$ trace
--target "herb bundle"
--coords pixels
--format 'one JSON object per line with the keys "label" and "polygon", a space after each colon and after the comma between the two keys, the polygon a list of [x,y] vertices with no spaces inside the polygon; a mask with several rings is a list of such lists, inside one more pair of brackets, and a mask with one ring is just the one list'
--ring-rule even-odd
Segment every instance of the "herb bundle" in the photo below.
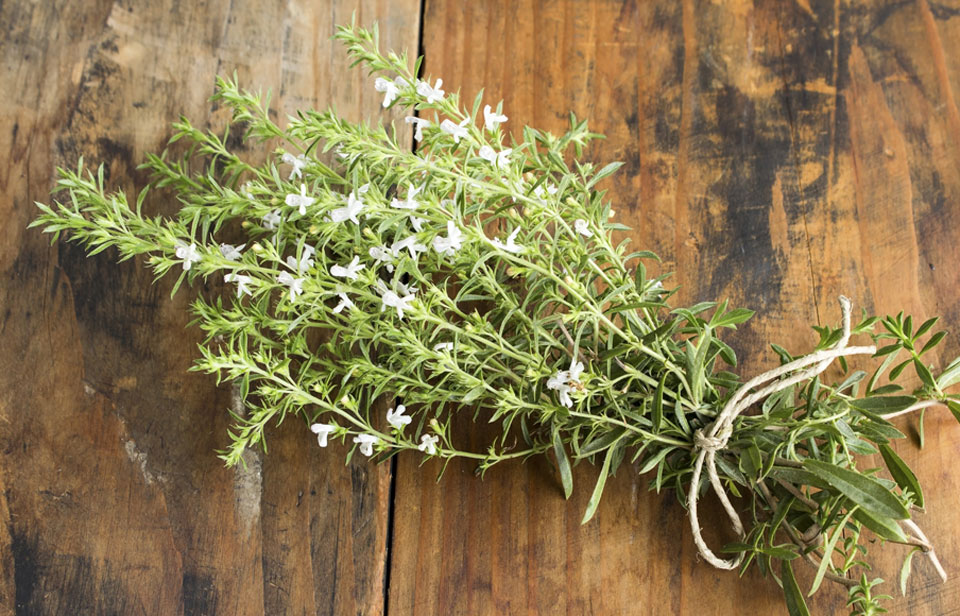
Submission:
{"label": "herb bundle", "polygon": [[[195,368],[238,383],[247,413],[235,416],[229,444],[220,454],[229,466],[242,462],[246,448],[265,444],[265,426],[295,415],[316,434],[320,447],[339,440],[356,452],[382,461],[405,449],[426,457],[475,459],[481,473],[497,462],[542,454],[553,455],[566,497],[573,491],[571,461],[591,460],[602,464],[583,521],[592,519],[607,479],[622,463],[636,463],[656,491],[671,487],[689,509],[694,538],[703,557],[716,566],[744,571],[752,563],[782,584],[790,614],[807,614],[804,599],[828,580],[847,586],[852,614],[883,612],[866,559],[868,535],[908,546],[900,585],[904,587],[914,553],[926,552],[942,573],[930,543],[909,515],[924,504],[921,485],[888,443],[903,436],[888,419],[943,403],[960,419],[960,396],[944,392],[960,379],[960,358],[935,376],[922,357],[944,339],[933,318],[915,327],[910,316],[851,318],[849,301],[843,300],[840,327],[816,327],[820,340],[810,355],[798,357],[773,344],[782,366],[745,382],[735,372],[737,356],[718,334],[745,322],[753,312],[712,302],[675,308],[666,275],[649,277],[644,263],[657,256],[612,242],[611,231],[622,230],[597,184],[618,169],[616,163],[599,168],[581,160],[583,147],[597,136],[571,114],[570,130],[560,137],[525,126],[518,141],[501,128],[508,116],[477,98],[468,112],[441,82],[418,79],[421,61],[379,51],[377,31],[350,25],[336,33],[355,62],[378,74],[372,86],[384,95],[383,106],[411,109],[416,151],[402,145],[391,128],[346,122],[334,112],[300,111],[282,129],[269,117],[269,99],[240,89],[236,79],[220,79],[214,100],[232,109],[232,121],[223,134],[200,130],[181,117],[172,140],[189,144],[183,156],[149,155],[144,166],[155,179],[132,203],[123,192],[107,192],[102,171],[61,170],[57,190],[68,197],[45,206],[33,225],[85,244],[92,255],[114,246],[123,259],[145,254],[156,274],[179,273],[174,293],[184,280],[222,278],[229,292],[223,298],[195,300],[191,309],[206,336]],[[731,559],[718,558],[701,538],[696,500],[712,486],[740,538],[722,549]],[[500,429],[482,452],[460,449],[450,425],[462,412]],[[228,146],[231,125],[245,140],[277,142],[278,149],[260,166],[245,161]],[[142,205],[150,187],[174,191],[182,205],[175,219],[143,216]],[[791,568],[798,559],[815,568],[813,587],[802,592]],[[845,358],[859,353],[878,358],[873,372],[849,370]],[[887,471],[859,468],[856,456],[880,452]],[[921,386],[909,392],[895,382],[909,367]],[[844,380],[828,383],[821,375],[836,359]],[[240,246],[220,241],[239,232],[247,238]],[[862,338],[869,346],[848,346],[852,337]]]}

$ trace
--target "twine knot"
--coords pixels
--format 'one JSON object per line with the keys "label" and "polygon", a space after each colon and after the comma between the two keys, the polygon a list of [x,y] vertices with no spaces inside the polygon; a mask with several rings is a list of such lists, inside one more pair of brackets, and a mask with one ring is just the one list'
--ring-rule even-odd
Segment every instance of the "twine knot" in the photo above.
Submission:
{"label": "twine knot", "polygon": [[707,436],[702,429],[698,429],[694,434],[694,444],[695,448],[705,451],[711,452],[715,452],[724,448],[729,438],[724,438],[720,436],[715,437]]}
{"label": "twine knot", "polygon": [[[732,434],[734,421],[743,412],[757,402],[775,393],[821,374],[837,357],[861,354],[873,354],[876,350],[875,346],[861,347],[847,347],[850,335],[850,300],[841,295],[838,300],[841,305],[843,334],[840,340],[831,348],[815,352],[757,376],[742,385],[731,397],[713,424],[708,428],[697,430],[694,434],[693,444],[696,457],[687,500],[690,524],[694,539],[700,554],[715,567],[723,569],[733,569],[739,566],[743,558],[742,552],[733,560],[721,560],[709,549],[702,537],[697,511],[701,474],[705,464],[710,483],[739,537],[743,538],[745,534],[739,515],[729,499],[717,471],[715,461],[717,452],[725,448]],[[754,393],[749,392],[769,381],[774,381]]]}

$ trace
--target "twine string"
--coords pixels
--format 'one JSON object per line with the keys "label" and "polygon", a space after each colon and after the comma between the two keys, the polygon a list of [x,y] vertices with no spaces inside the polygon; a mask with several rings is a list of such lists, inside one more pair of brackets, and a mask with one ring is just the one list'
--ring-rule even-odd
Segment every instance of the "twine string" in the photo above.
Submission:
{"label": "twine string", "polygon": [[[721,559],[712,552],[702,537],[697,508],[701,475],[705,464],[710,484],[722,505],[738,537],[743,538],[745,534],[740,517],[727,495],[716,468],[716,454],[725,448],[732,434],[734,421],[743,412],[757,402],[798,383],[815,377],[820,374],[838,357],[876,353],[875,346],[847,347],[850,336],[850,301],[842,295],[839,299],[842,313],[842,337],[833,347],[813,353],[758,375],[741,386],[729,400],[710,428],[697,430],[694,435],[694,450],[697,454],[687,499],[689,520],[695,543],[701,556],[712,565],[721,569],[733,569],[739,566],[743,558],[743,552],[729,560]],[[753,393],[748,392],[770,381],[774,382]],[[781,380],[776,379],[797,372]]]}

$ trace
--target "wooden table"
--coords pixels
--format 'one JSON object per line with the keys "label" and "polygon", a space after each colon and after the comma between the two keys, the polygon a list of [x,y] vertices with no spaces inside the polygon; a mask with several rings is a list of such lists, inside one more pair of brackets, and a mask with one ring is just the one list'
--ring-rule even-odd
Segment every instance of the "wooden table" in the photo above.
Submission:
{"label": "wooden table", "polygon": [[[107,165],[111,185],[135,191],[147,179],[135,168],[146,152],[161,149],[181,111],[203,126],[222,126],[224,115],[208,103],[216,75],[238,71],[245,86],[272,88],[280,111],[334,104],[350,118],[397,119],[382,111],[370,77],[346,70],[344,51],[328,39],[336,23],[379,21],[385,46],[425,53],[425,70],[470,99],[480,88],[504,105],[512,131],[526,123],[559,132],[570,109],[610,137],[590,152],[594,159],[627,161],[609,187],[618,219],[632,226],[635,244],[658,252],[683,286],[680,301],[725,298],[759,313],[733,340],[748,374],[776,363],[769,341],[802,353],[814,340],[809,324],[836,323],[841,292],[872,312],[908,311],[920,318],[940,313],[953,331],[960,322],[960,117],[954,92],[960,89],[960,5],[955,1],[715,1],[373,2],[32,2],[13,0],[1,4],[0,257],[0,604],[4,613],[41,614],[786,614],[777,584],[752,572],[743,579],[698,561],[684,515],[672,494],[654,495],[629,467],[609,483],[595,521],[579,526],[596,468],[577,467],[578,489],[568,503],[546,461],[496,467],[480,482],[470,464],[452,464],[438,484],[436,466],[402,454],[393,464],[344,463],[341,450],[321,450],[295,421],[271,432],[268,456],[251,452],[247,469],[225,469],[213,452],[225,444],[230,388],[188,371],[200,333],[186,326],[189,292],[170,300],[171,280],[152,287],[143,263],[115,264],[110,253],[87,259],[78,248],[24,229],[52,186],[55,165],[73,166],[79,156]],[[960,465],[960,428],[946,413],[927,418],[925,450],[905,441],[897,447],[928,489],[928,511],[918,519],[937,546],[951,579],[942,585],[926,560],[916,560],[908,597],[895,600],[892,614],[960,614]],[[831,587],[810,606],[821,615],[843,611],[844,593]],[[896,581],[900,546],[886,546],[878,575]],[[956,356],[960,348],[954,335],[939,360]],[[730,537],[718,519],[710,541]]]}

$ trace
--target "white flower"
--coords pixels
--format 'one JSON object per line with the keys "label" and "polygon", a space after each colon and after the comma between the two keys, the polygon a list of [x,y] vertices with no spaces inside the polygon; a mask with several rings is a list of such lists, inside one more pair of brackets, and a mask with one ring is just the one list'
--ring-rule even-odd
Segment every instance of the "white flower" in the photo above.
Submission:
{"label": "white flower", "polygon": [[399,257],[399,253],[404,249],[408,249],[412,259],[416,260],[419,253],[424,252],[428,249],[425,245],[417,243],[415,235],[411,235],[401,240],[394,242],[390,249],[390,250],[394,257]]}
{"label": "white flower", "polygon": [[240,260],[242,256],[241,251],[245,246],[245,244],[238,246],[230,245],[232,244],[220,243],[220,252],[225,259],[232,261]]}
{"label": "white flower", "polygon": [[382,300],[381,313],[388,307],[392,307],[396,308],[399,318],[402,319],[404,315],[404,310],[410,309],[411,305],[415,298],[414,292],[407,293],[402,297],[392,290],[386,287],[383,281],[378,281],[377,286],[382,295]]}
{"label": "white flower", "polygon": [[241,194],[246,198],[250,200],[254,200],[254,196],[251,191],[252,184],[249,180],[242,185],[241,190]]}
{"label": "white flower", "polygon": [[467,137],[469,132],[466,126],[469,121],[469,118],[465,118],[459,125],[448,119],[443,120],[440,127],[443,131],[453,136],[456,143],[459,143],[461,138]]}
{"label": "white flower", "polygon": [[573,406],[573,402],[569,395],[571,388],[571,383],[580,384],[580,377],[584,369],[583,363],[572,359],[569,369],[564,371],[557,371],[547,382],[547,389],[558,391],[558,398],[563,405],[569,408]]}
{"label": "white flower", "polygon": [[437,79],[434,86],[431,86],[427,81],[418,81],[417,86],[417,93],[421,96],[425,97],[428,104],[432,104],[442,99],[445,93],[444,90],[440,89],[442,85],[442,79]]}
{"label": "white flower", "polygon": [[485,145],[480,148],[477,155],[501,169],[508,167],[510,163],[509,156],[512,152],[512,149],[505,149],[498,153],[497,153],[489,146]]}
{"label": "white flower", "polygon": [[455,345],[451,342],[442,342],[434,345],[433,350],[437,352],[446,351],[452,351]]}
{"label": "white flower", "polygon": [[399,280],[395,280],[395,284],[399,292],[404,295],[417,294],[418,288],[414,286],[409,286]]}
{"label": "white flower", "polygon": [[315,199],[312,197],[306,195],[306,188],[305,184],[301,183],[300,188],[300,194],[288,194],[285,199],[285,202],[287,206],[298,208],[300,215],[306,215],[306,208],[314,203]]}
{"label": "white flower", "polygon": [[330,213],[330,221],[337,223],[343,222],[349,220],[356,224],[360,224],[357,215],[364,209],[365,205],[361,199],[356,196],[355,192],[351,192],[348,197],[347,206],[335,209]]}
{"label": "white flower", "polygon": [[507,116],[494,112],[490,105],[485,105],[483,110],[484,116],[485,128],[490,131],[494,131],[498,124],[505,122],[509,119]]}
{"label": "white flower", "polygon": [[398,199],[394,198],[391,203],[391,207],[398,209],[416,210],[419,205],[419,202],[415,200],[416,195],[422,191],[423,186],[418,187],[408,186],[407,196],[405,201],[399,201]]}
{"label": "white flower", "polygon": [[274,210],[262,217],[263,223],[263,227],[268,230],[274,230],[280,224],[282,219],[279,214],[279,210]]}
{"label": "white flower", "polygon": [[417,448],[422,452],[424,452],[428,455],[436,455],[436,445],[439,439],[439,437],[435,435],[421,435],[421,443]]}
{"label": "white flower", "polygon": [[291,172],[289,176],[289,180],[302,177],[302,170],[307,166],[307,161],[304,155],[299,155],[295,157],[291,154],[285,152],[282,157],[283,162],[292,166]]}
{"label": "white flower", "polygon": [[406,409],[404,405],[398,405],[395,410],[391,407],[387,412],[386,417],[389,424],[399,430],[405,425],[411,424],[412,417],[403,414]]}
{"label": "white flower", "polygon": [[332,312],[336,314],[341,313],[344,309],[348,308],[352,309],[356,306],[354,304],[344,292],[340,292],[337,294],[341,301],[333,308]]}
{"label": "white flower", "polygon": [[311,431],[318,435],[318,443],[320,447],[326,447],[328,443],[328,437],[329,433],[335,430],[337,426],[328,424],[315,423],[310,426]]}
{"label": "white flower", "polygon": [[359,262],[359,256],[354,256],[353,260],[345,267],[338,265],[333,265],[330,270],[330,273],[334,276],[347,278],[353,281],[357,280],[359,271],[365,268],[365,265]]}
{"label": "white flower", "polygon": [[405,122],[409,124],[413,124],[415,130],[414,135],[414,139],[418,142],[422,141],[423,135],[422,128],[430,126],[430,122],[424,119],[412,116],[405,117]]}
{"label": "white flower", "polygon": [[360,434],[353,438],[353,443],[358,443],[360,451],[363,455],[369,457],[373,455],[373,445],[379,441],[378,436],[367,434]]}
{"label": "white flower", "polygon": [[175,253],[176,257],[183,260],[183,270],[187,271],[191,269],[193,263],[199,262],[202,258],[197,249],[196,245],[192,243],[188,246],[184,243],[178,240],[175,245]]}
{"label": "white flower", "polygon": [[593,236],[593,232],[589,229],[588,224],[584,219],[575,219],[574,224],[575,230],[583,236],[588,238]]}
{"label": "white flower", "polygon": [[382,105],[384,108],[389,107],[398,96],[400,92],[399,89],[404,83],[403,78],[399,76],[392,81],[379,77],[375,81],[375,87],[376,91],[384,93],[384,99]]}
{"label": "white flower", "polygon": [[559,190],[555,185],[551,183],[551,184],[547,185],[546,192],[551,195],[555,195],[558,191]]}
{"label": "white flower", "polygon": [[377,247],[371,247],[368,252],[372,258],[379,262],[384,262],[387,264],[386,268],[388,272],[393,273],[394,267],[392,263],[393,255],[390,250],[383,246],[379,246]]}
{"label": "white flower", "polygon": [[224,283],[237,282],[238,286],[237,291],[237,296],[240,297],[245,294],[248,295],[252,295],[248,285],[253,279],[249,276],[239,274],[229,273],[224,276]]}
{"label": "white flower", "polygon": [[278,283],[289,286],[290,296],[290,301],[294,302],[299,295],[303,293],[303,289],[302,286],[305,280],[304,278],[296,278],[287,272],[281,272],[277,279]]}
{"label": "white flower", "polygon": [[315,248],[305,244],[302,250],[299,262],[293,255],[289,256],[284,260],[289,268],[298,272],[299,274],[312,268],[314,264],[314,260],[312,256],[315,252]]}
{"label": "white flower", "polygon": [[569,408],[573,407],[573,402],[569,395],[571,388],[567,383],[568,375],[567,371],[558,371],[555,375],[548,380],[547,385],[548,389],[557,391],[560,403]]}
{"label": "white flower", "polygon": [[583,363],[572,359],[571,364],[568,370],[568,382],[580,383],[580,377],[583,372],[584,368]]}
{"label": "white flower", "polygon": [[417,232],[422,232],[422,226],[425,221],[425,219],[414,216],[411,216],[410,220],[412,225]]}
{"label": "white flower", "polygon": [[440,236],[435,237],[432,244],[434,249],[439,253],[449,256],[454,255],[462,246],[463,234],[453,221],[447,221],[447,229],[448,237],[445,238]]}
{"label": "white flower", "polygon": [[498,238],[491,241],[494,246],[502,250],[515,254],[522,252],[524,247],[515,243],[515,240],[520,230],[519,226],[508,236],[506,244],[503,244]]}

